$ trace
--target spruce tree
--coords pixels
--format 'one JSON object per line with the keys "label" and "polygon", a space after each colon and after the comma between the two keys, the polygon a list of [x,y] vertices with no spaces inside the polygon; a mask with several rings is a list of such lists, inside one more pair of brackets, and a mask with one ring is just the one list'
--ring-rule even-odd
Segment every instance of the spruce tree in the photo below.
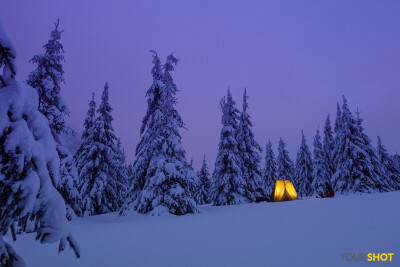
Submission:
{"label": "spruce tree", "polygon": [[170,72],[174,70],[173,66],[177,64],[178,61],[172,54],[167,57],[167,61],[160,72],[160,62],[155,51],[153,62],[155,65],[152,71],[154,82],[147,93],[148,99],[148,109],[142,125],[141,131],[143,137],[137,148],[137,158],[134,164],[135,175],[128,202],[124,206],[122,211],[132,208],[141,213],[148,213],[152,215],[159,215],[163,213],[168,213],[179,215],[198,212],[197,206],[193,198],[191,190],[194,186],[194,182],[196,178],[196,174],[190,169],[190,165],[185,156],[185,151],[182,145],[179,130],[185,126],[175,106],[177,102],[176,95],[178,91],[177,87],[174,83]]}
{"label": "spruce tree", "polygon": [[46,119],[37,109],[39,100],[36,91],[31,87],[14,79],[17,69],[15,63],[15,50],[6,35],[1,24],[0,27],[0,73],[0,118],[0,168],[1,172],[0,179],[0,227],[1,231],[0,240],[0,266],[26,266],[23,260],[11,246],[2,239],[11,230],[11,236],[15,241],[17,222],[21,228],[28,219],[35,222],[37,235],[36,239],[43,243],[54,243],[59,241],[59,251],[65,250],[67,241],[73,249],[77,257],[79,257],[79,249],[70,232],[66,218],[66,211],[64,201],[54,186],[58,183],[60,173],[59,166],[60,161],[56,148],[56,144]]}
{"label": "spruce tree", "polygon": [[52,132],[53,136],[57,143],[57,150],[59,154],[60,161],[60,180],[57,187],[66,202],[68,218],[71,219],[74,212],[77,216],[81,214],[80,205],[79,206],[80,197],[78,189],[78,183],[77,170],[73,160],[73,155],[62,143],[60,139],[60,134],[74,134],[72,130],[66,125],[65,117],[70,115],[61,95],[61,84],[65,82],[63,75],[64,73],[62,64],[65,60],[63,46],[60,41],[62,32],[58,29],[59,25],[59,19],[55,24],[55,28],[51,33],[50,38],[44,46],[45,53],[33,56],[30,62],[37,64],[37,68],[28,76],[27,83],[36,89],[39,96],[38,110],[49,120],[49,125]]}
{"label": "spruce tree", "polygon": [[329,167],[328,160],[326,159],[327,155],[325,150],[321,142],[321,138],[320,133],[318,128],[315,136],[314,136],[313,167],[313,174],[312,172],[313,178],[312,184],[313,194],[320,196],[324,196],[328,191],[332,189],[331,180],[332,175],[331,171]]}
{"label": "spruce tree", "polygon": [[264,183],[266,187],[266,191],[268,197],[271,195],[277,179],[277,169],[275,156],[273,151],[271,141],[269,140],[266,146],[265,163],[264,172],[263,170]]}
{"label": "spruce tree", "polygon": [[333,182],[334,190],[340,193],[358,192],[363,193],[368,193],[378,191],[387,191],[388,187],[386,183],[386,179],[383,178],[384,174],[381,167],[378,163],[377,157],[367,135],[363,131],[360,118],[355,119],[348,106],[347,101],[343,95],[343,102],[341,111],[340,124],[337,134],[337,139],[334,151],[334,162],[336,171],[333,177]]}
{"label": "spruce tree", "polygon": [[246,183],[246,195],[249,201],[252,202],[256,201],[258,199],[265,198],[266,194],[262,180],[262,171],[260,166],[262,157],[261,156],[262,149],[255,139],[254,133],[251,128],[253,125],[250,119],[251,118],[247,111],[248,107],[247,99],[248,99],[247,93],[245,88],[243,99],[243,108],[239,118],[238,130],[236,136],[237,141],[240,155],[242,163],[241,167],[243,176]]}
{"label": "spruce tree", "polygon": [[153,65],[151,72],[153,81],[146,93],[147,101],[147,110],[140,129],[141,140],[136,147],[135,160],[131,168],[129,179],[130,183],[127,198],[122,208],[120,213],[123,214],[132,207],[134,202],[141,191],[143,190],[153,151],[156,149],[154,140],[157,134],[157,130],[155,126],[156,120],[158,118],[161,106],[161,93],[163,85],[163,76],[161,62],[156,52],[152,50],[153,56]]}
{"label": "spruce tree", "polygon": [[197,187],[197,190],[194,196],[195,196],[196,203],[200,205],[209,204],[211,201],[210,193],[211,187],[210,175],[208,167],[206,161],[205,156],[204,156],[201,169],[200,170],[197,174],[199,178],[199,183]]}
{"label": "spruce tree", "polygon": [[63,46],[60,41],[62,32],[58,29],[59,25],[59,20],[56,21],[54,30],[51,33],[50,38],[46,44],[44,45],[45,53],[36,55],[29,61],[37,65],[37,68],[28,76],[27,83],[38,91],[39,101],[38,110],[48,118],[50,127],[54,135],[59,135],[63,133],[69,134],[71,130],[66,124],[65,117],[69,115],[69,112],[61,95],[61,84],[65,83],[63,67],[62,64],[65,60],[63,55],[64,51]]}
{"label": "spruce tree", "polygon": [[328,113],[325,123],[324,130],[323,149],[325,154],[325,158],[330,169],[330,173],[334,173],[335,171],[333,160],[332,161],[333,156],[333,152],[335,145],[335,139],[334,137],[330,119],[330,115]]}
{"label": "spruce tree", "polygon": [[243,177],[242,168],[241,170],[242,163],[236,137],[238,129],[237,121],[239,118],[238,114],[239,112],[228,88],[227,98],[224,97],[220,102],[220,107],[223,113],[221,122],[223,126],[221,131],[218,151],[213,176],[213,206],[232,205],[248,202],[248,198],[246,196],[246,183]]}
{"label": "spruce tree", "polygon": [[112,124],[113,118],[111,114],[112,108],[109,103],[109,86],[106,82],[101,99],[101,103],[97,111],[98,116],[94,119],[94,113],[95,105],[94,100],[90,101],[88,115],[85,121],[85,129],[82,135],[82,143],[75,157],[79,171],[79,178],[81,182],[80,192],[82,196],[82,211],[84,215],[94,215],[117,211],[121,207],[124,189],[125,172],[121,170],[124,164],[118,148],[117,141]]}
{"label": "spruce tree", "polygon": [[293,163],[291,159],[290,158],[289,153],[286,149],[286,145],[282,139],[280,137],[278,149],[277,164],[277,179],[283,179],[292,181],[297,191],[297,188],[295,182],[295,172]]}
{"label": "spruce tree", "polygon": [[300,196],[307,196],[311,195],[313,190],[311,186],[312,182],[312,173],[313,173],[311,153],[306,142],[306,139],[302,129],[302,138],[300,147],[297,153],[297,156],[295,169],[295,173],[297,189]]}
{"label": "spruce tree", "polygon": [[387,151],[385,146],[382,143],[381,137],[379,136],[378,135],[377,142],[377,151],[380,162],[382,165],[384,169],[385,175],[387,177],[389,186],[391,190],[400,190],[400,169],[399,167],[394,160],[394,158],[389,155]]}

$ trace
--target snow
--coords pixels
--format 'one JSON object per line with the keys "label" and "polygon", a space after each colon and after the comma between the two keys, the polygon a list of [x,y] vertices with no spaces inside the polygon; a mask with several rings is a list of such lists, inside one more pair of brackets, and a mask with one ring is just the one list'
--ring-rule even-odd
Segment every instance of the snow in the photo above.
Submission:
{"label": "snow", "polygon": [[[71,249],[57,255],[57,247],[53,245],[42,245],[34,241],[32,234],[22,234],[13,244],[9,235],[5,237],[5,242],[10,242],[29,266],[148,266],[329,266],[363,266],[358,262],[343,262],[339,253],[394,253],[393,262],[383,262],[388,266],[398,266],[400,249],[399,245],[400,231],[398,224],[400,217],[398,206],[400,199],[400,192],[390,192],[365,195],[343,195],[330,199],[322,199],[310,198],[288,202],[270,203],[265,202],[222,207],[202,206],[202,212],[198,214],[188,214],[184,216],[167,215],[154,217],[131,212],[121,218],[115,213],[84,218],[77,218],[71,222],[72,231],[81,247],[82,254],[80,259],[76,260]],[[377,261],[370,266],[382,266]]]}

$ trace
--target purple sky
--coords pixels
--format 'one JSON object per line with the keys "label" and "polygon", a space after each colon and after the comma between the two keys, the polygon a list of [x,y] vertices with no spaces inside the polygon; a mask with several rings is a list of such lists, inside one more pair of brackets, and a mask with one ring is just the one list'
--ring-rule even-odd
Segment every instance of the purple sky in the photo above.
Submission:
{"label": "purple sky", "polygon": [[172,75],[180,91],[178,108],[189,130],[182,130],[183,141],[189,160],[192,156],[197,168],[204,153],[213,169],[221,125],[218,103],[229,87],[240,109],[243,90],[247,86],[251,114],[257,139],[264,149],[266,140],[271,139],[275,150],[280,135],[287,143],[293,159],[300,143],[300,129],[304,129],[310,146],[317,126],[323,127],[326,114],[336,114],[336,102],[345,94],[353,111],[358,106],[365,120],[364,125],[374,144],[379,133],[391,153],[400,152],[400,0],[354,1],[350,0],[326,1],[102,1],[95,0],[85,1],[19,0],[3,2],[0,19],[17,50],[18,77],[23,80],[36,67],[28,62],[32,55],[43,52],[43,46],[48,39],[55,20],[60,17],[66,61],[64,65],[66,81],[62,93],[70,110],[72,126],[80,132],[87,109],[91,90],[96,91],[98,101],[105,82],[110,83],[110,98],[114,111],[114,125],[116,134],[121,137],[129,162],[133,160],[135,147],[139,139],[139,128],[146,109],[145,93],[151,83],[151,56],[148,49],[155,49],[163,61],[171,51],[181,60]]}

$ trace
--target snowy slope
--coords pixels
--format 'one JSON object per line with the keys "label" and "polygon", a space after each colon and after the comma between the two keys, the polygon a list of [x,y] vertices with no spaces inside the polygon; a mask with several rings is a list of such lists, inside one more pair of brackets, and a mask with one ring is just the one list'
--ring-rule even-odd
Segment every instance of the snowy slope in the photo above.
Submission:
{"label": "snowy slope", "polygon": [[[120,218],[115,214],[110,214],[81,219],[77,218],[71,225],[73,232],[80,244],[82,252],[81,259],[76,260],[71,250],[57,255],[57,245],[42,245],[34,241],[34,235],[21,235],[13,246],[30,266],[178,266],[354,266],[400,266],[400,208],[400,192],[378,194],[342,196],[331,199],[308,199],[289,202],[249,204],[234,206],[217,207],[205,206],[200,214],[180,216],[169,215],[158,217],[153,217],[132,213]],[[353,253],[386,252],[395,252],[393,262],[366,262],[362,264],[351,262],[342,262],[340,253]],[[13,242],[7,237],[7,242]]]}

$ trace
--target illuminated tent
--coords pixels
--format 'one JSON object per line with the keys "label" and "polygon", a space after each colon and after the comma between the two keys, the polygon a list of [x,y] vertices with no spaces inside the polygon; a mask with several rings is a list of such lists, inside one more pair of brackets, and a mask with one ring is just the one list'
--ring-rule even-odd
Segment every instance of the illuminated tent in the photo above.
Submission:
{"label": "illuminated tent", "polygon": [[298,197],[295,189],[292,182],[288,180],[276,180],[273,193],[273,200],[274,202],[283,201],[296,200]]}

